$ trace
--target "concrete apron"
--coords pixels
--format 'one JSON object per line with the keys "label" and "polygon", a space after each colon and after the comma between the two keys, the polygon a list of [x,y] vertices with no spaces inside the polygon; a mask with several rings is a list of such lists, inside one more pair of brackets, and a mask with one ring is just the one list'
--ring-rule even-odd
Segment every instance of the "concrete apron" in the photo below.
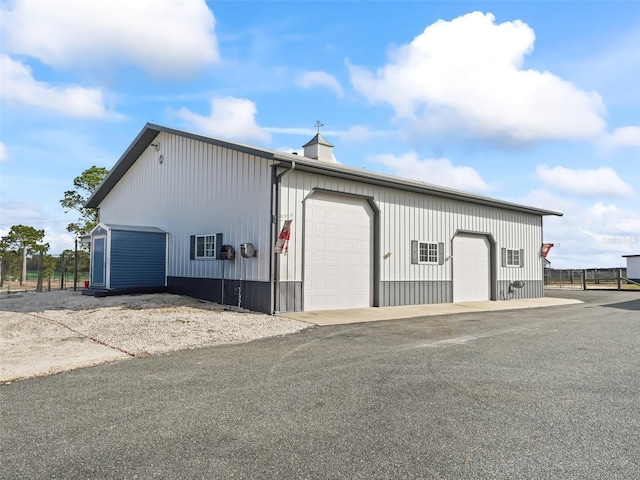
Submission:
{"label": "concrete apron", "polygon": [[299,312],[290,312],[278,314],[284,317],[306,322],[321,326],[330,325],[358,323],[376,321],[415,318],[419,317],[478,312],[534,308],[567,305],[583,303],[581,300],[544,297],[546,298],[522,299],[517,299],[506,301],[488,301],[419,305],[388,307],[377,307]]}

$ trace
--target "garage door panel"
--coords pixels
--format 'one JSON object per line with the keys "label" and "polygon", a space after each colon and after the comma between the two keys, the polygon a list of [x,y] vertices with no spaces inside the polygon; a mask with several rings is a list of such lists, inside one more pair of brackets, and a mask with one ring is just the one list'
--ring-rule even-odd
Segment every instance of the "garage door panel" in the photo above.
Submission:
{"label": "garage door panel", "polygon": [[478,301],[485,301],[490,299],[490,277],[491,273],[490,262],[490,245],[486,236],[480,235],[462,234],[453,238],[453,302]]}
{"label": "garage door panel", "polygon": [[305,207],[306,223],[305,227],[304,306],[305,310],[364,307],[372,305],[373,267],[373,215],[369,206],[365,200],[345,197],[326,195],[317,195],[307,200]]}

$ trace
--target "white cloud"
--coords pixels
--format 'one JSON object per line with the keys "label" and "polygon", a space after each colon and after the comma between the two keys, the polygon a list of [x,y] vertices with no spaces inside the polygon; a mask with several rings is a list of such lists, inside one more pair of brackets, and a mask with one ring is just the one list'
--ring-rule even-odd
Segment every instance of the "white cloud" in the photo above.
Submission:
{"label": "white cloud", "polygon": [[373,130],[368,127],[361,125],[355,125],[348,128],[347,131],[341,133],[343,140],[347,142],[356,143],[364,143],[375,138],[389,138],[397,135],[396,132],[388,130]]}
{"label": "white cloud", "polygon": [[291,154],[296,154],[302,156],[304,155],[304,149],[302,148],[296,149],[289,147],[280,147],[276,149],[276,150]]}
{"label": "white cloud", "polygon": [[549,187],[556,191],[590,197],[603,195],[625,197],[633,197],[635,194],[633,187],[621,179],[615,171],[609,167],[602,167],[590,170],[584,169],[570,169],[565,167],[559,166],[552,168],[546,165],[538,165],[536,168],[536,175]]}
{"label": "white cloud", "polygon": [[640,147],[640,126],[628,126],[615,129],[612,133],[605,136],[602,141],[605,146],[614,147]]}
{"label": "white cloud", "polygon": [[391,169],[394,174],[405,178],[418,179],[427,183],[439,185],[456,189],[471,191],[489,191],[489,187],[474,168],[463,166],[453,166],[449,159],[426,159],[420,160],[415,152],[410,152],[399,156],[395,156],[391,154],[384,154],[371,157],[372,161],[386,166]]}
{"label": "white cloud", "polygon": [[103,95],[100,89],[73,86],[59,87],[50,85],[44,82],[37,81],[33,76],[30,68],[6,55],[0,55],[0,75],[2,86],[0,90],[0,98],[9,103],[22,104],[39,107],[59,112],[70,116],[86,118],[101,118],[110,115],[104,105]]}
{"label": "white cloud", "polygon": [[0,163],[9,161],[9,155],[5,145],[3,142],[0,142]]}
{"label": "white cloud", "polygon": [[557,247],[552,250],[549,258],[554,268],[583,268],[624,266],[624,262],[620,255],[634,253],[640,248],[640,212],[635,211],[611,204],[599,202],[592,204],[576,198],[570,200],[547,190],[535,190],[515,202],[563,212],[564,217],[544,217],[544,241],[556,243]]}
{"label": "white cloud", "polygon": [[258,125],[255,120],[257,110],[255,105],[251,100],[231,97],[213,98],[211,102],[211,113],[207,116],[202,116],[184,108],[176,112],[176,115],[186,121],[193,128],[205,134],[224,139],[235,140],[242,142],[255,141],[266,143],[270,141],[270,134]]}
{"label": "white cloud", "polygon": [[474,12],[449,21],[441,20],[429,26],[409,44],[400,47],[391,52],[388,64],[373,73],[361,67],[348,65],[354,88],[372,102],[391,104],[399,120],[409,121],[416,130],[439,133],[464,130],[476,137],[502,140],[512,143],[526,143],[549,139],[575,139],[594,138],[605,130],[603,101],[597,93],[581,91],[572,84],[551,73],[523,68],[524,57],[533,50],[535,35],[531,28],[519,20],[497,24],[493,15]]}
{"label": "white cloud", "polygon": [[322,71],[308,71],[310,72],[305,72],[297,77],[296,82],[297,85],[302,88],[318,87],[325,87],[331,90],[339,97],[344,97],[344,90],[340,84],[334,76]]}
{"label": "white cloud", "polygon": [[35,58],[48,65],[56,67],[76,67],[80,64],[92,67],[110,65],[126,62],[143,66],[146,70],[158,75],[180,77],[187,75],[207,64],[218,60],[217,40],[214,33],[215,17],[203,0],[117,0],[101,1],[67,0],[46,1],[38,0],[23,0],[2,4],[1,24],[3,49],[8,53],[25,55]]}

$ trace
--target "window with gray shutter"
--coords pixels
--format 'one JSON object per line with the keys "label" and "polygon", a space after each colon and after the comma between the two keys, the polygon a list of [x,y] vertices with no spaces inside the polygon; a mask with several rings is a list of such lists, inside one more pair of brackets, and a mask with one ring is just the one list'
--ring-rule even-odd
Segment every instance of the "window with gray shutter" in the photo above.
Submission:
{"label": "window with gray shutter", "polygon": [[444,264],[444,243],[411,241],[411,264],[436,264],[440,265]]}

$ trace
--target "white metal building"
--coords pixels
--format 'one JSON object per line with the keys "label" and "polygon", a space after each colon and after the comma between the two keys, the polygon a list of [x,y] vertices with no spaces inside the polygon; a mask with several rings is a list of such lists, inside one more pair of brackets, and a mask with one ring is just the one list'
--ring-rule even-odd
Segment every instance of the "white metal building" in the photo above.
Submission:
{"label": "white metal building", "polygon": [[628,278],[637,282],[640,282],[640,254],[636,254],[632,255],[623,255],[623,258],[626,258],[627,265],[626,266],[627,270],[626,274]]}
{"label": "white metal building", "polygon": [[[268,312],[492,300],[543,296],[542,216],[562,214],[337,164],[332,161],[332,145],[319,135],[306,144],[302,156],[200,136],[148,123],[86,204],[99,210],[100,222],[139,229],[156,228],[167,233],[166,290]],[[110,262],[108,256],[98,261]]]}

